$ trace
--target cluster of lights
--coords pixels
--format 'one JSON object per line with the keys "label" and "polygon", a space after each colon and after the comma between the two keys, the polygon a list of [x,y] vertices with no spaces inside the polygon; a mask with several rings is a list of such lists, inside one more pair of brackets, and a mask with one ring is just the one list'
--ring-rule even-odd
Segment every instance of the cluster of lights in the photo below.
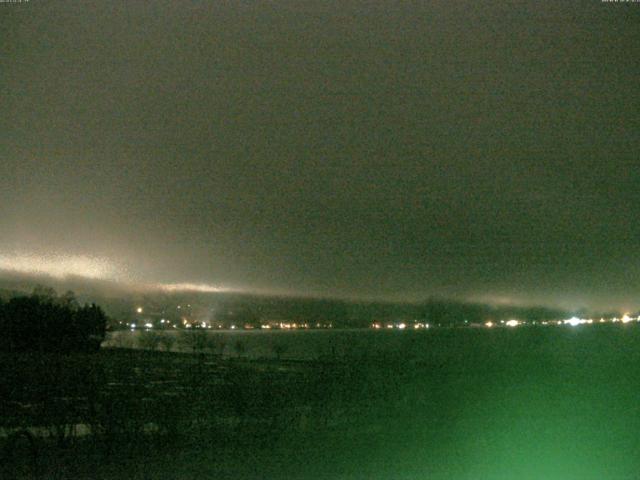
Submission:
{"label": "cluster of lights", "polygon": [[573,317],[571,318],[563,321],[564,324],[567,324],[572,326],[576,326],[584,324],[589,324],[593,323],[593,320],[589,319],[581,319],[577,317]]}
{"label": "cluster of lights", "polygon": [[[383,324],[379,322],[374,322],[371,326],[372,329],[379,330],[384,328],[387,329],[398,329],[402,330],[406,329],[411,326],[403,322],[397,323],[391,323]],[[419,322],[411,325],[414,330],[423,329],[427,329],[431,327],[428,323],[424,323]]]}
{"label": "cluster of lights", "polygon": [[[295,322],[270,321],[270,322],[261,324],[257,326],[252,324],[242,324],[240,325],[232,324],[227,327],[232,330],[240,329],[251,330],[256,328],[268,330],[269,329],[281,329],[285,330],[300,329],[306,329],[313,328],[314,324]],[[206,321],[193,321],[187,316],[182,316],[178,325],[174,325],[168,320],[162,318],[159,323],[164,326],[171,326],[174,328],[183,327],[181,328],[223,329],[225,325],[219,324],[215,325]],[[333,328],[333,323],[321,323],[319,322],[315,324],[315,328]],[[144,310],[144,306],[138,306],[134,308],[135,313],[139,315],[143,314]],[[177,305],[176,309],[184,312],[184,309],[191,308],[191,304],[185,305]],[[154,327],[153,323],[145,323],[143,327],[150,329]],[[137,327],[136,323],[130,324],[126,324],[133,330]],[[140,317],[138,317],[139,323],[141,323]],[[234,314],[231,311],[229,313]]]}
{"label": "cluster of lights", "polygon": [[[622,323],[628,323],[634,320],[627,314],[626,314],[621,318]],[[640,316],[636,319],[639,320],[640,320]]]}
{"label": "cluster of lights", "polygon": [[[375,322],[371,324],[371,328],[378,330],[383,329],[394,329],[403,330],[410,328],[415,330],[422,329],[429,329],[430,325],[427,323],[417,322],[409,324],[403,322],[389,323]],[[565,320],[530,322],[534,325],[538,324],[546,326],[549,325],[568,325],[573,327],[581,325],[594,323],[594,319],[586,319],[575,317],[575,316]],[[292,329],[306,329],[310,328],[309,323],[270,322],[272,323],[263,324],[258,328],[266,330],[274,328],[287,330]],[[615,317],[611,319],[600,318],[598,323],[621,323],[625,324],[636,321],[640,323],[640,316],[632,317],[627,313],[620,318]],[[215,328],[215,326],[204,321],[194,324],[183,316],[181,320],[183,328],[199,328],[208,329]],[[528,324],[528,322],[514,319],[508,320],[501,320],[499,324],[508,327],[512,328]],[[178,327],[164,318],[160,320],[160,324],[171,326],[176,329]],[[331,323],[325,324],[316,323],[315,328],[333,328]],[[498,325],[492,321],[486,321],[483,326],[487,328],[492,328]],[[137,306],[135,310],[137,314],[141,314],[145,311],[142,306]],[[149,329],[153,328],[153,324],[149,322],[145,322],[144,328]],[[137,323],[126,324],[133,330],[137,328]],[[253,329],[254,325],[243,325],[243,329]],[[235,324],[229,327],[232,331],[238,328]],[[218,323],[217,328],[220,329],[224,327]],[[176,309],[181,309],[182,305],[178,305]],[[482,326],[473,323],[472,326]],[[469,324],[466,320],[464,324]]]}
{"label": "cluster of lights", "polygon": [[[576,326],[584,324],[590,324],[594,323],[594,319],[582,319],[575,317],[562,321],[563,324],[567,324],[572,326]],[[625,314],[620,318],[615,317],[610,320],[613,323],[620,323],[627,324],[634,321],[640,322],[640,316],[633,318],[629,314]],[[605,323],[608,321],[602,318],[597,323]]]}
{"label": "cluster of lights", "polygon": [[[471,324],[472,327],[483,326],[487,328],[492,328],[498,326],[504,326],[512,328],[525,325],[541,325],[545,326],[552,325],[562,326],[563,325],[576,326],[596,323],[593,319],[586,319],[575,317],[563,320],[546,321],[534,321],[530,322],[514,319],[506,320],[502,320],[498,323],[493,321],[487,321],[482,324]],[[620,318],[615,317],[611,319],[600,318],[597,323],[620,323],[626,324],[632,322],[640,322],[640,316],[632,317],[627,313]],[[387,323],[375,322],[371,324],[371,328],[376,330],[387,329],[397,329],[404,330],[410,326],[405,323]],[[423,328],[427,329],[431,326],[426,323],[415,323],[412,328],[417,329]],[[470,324],[465,321],[465,325]]]}

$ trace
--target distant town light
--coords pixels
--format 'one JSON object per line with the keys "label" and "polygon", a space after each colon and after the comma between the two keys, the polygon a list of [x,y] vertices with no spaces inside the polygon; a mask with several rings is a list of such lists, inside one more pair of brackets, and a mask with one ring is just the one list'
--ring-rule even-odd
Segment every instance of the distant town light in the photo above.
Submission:
{"label": "distant town light", "polygon": [[576,326],[581,324],[585,322],[584,321],[576,317],[573,317],[567,320],[564,320],[564,323],[572,326]]}
{"label": "distant town light", "polygon": [[510,320],[506,322],[506,325],[510,327],[514,327],[518,326],[520,322],[517,320]]}
{"label": "distant town light", "polygon": [[143,308],[141,307],[137,307],[136,312],[140,314],[141,313],[143,312]]}
{"label": "distant town light", "polygon": [[152,323],[145,323],[145,327],[149,329],[151,329],[153,327]]}
{"label": "distant town light", "polygon": [[493,325],[494,325],[492,321],[487,321],[485,324],[485,326],[489,328],[493,327]]}

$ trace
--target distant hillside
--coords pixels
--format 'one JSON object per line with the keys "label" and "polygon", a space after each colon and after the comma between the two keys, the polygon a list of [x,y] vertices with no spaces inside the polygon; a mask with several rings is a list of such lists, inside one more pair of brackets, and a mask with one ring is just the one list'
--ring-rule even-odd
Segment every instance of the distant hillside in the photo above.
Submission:
{"label": "distant hillside", "polygon": [[[101,305],[109,317],[119,324],[134,323],[146,318],[150,321],[165,319],[180,323],[186,319],[190,322],[216,322],[220,324],[254,324],[267,321],[284,321],[314,324],[319,323],[330,323],[335,328],[361,328],[370,326],[374,322],[421,322],[445,326],[480,323],[513,319],[533,321],[565,319],[577,313],[558,309],[536,306],[531,307],[495,305],[465,302],[438,298],[432,298],[419,302],[410,303],[375,301],[360,301],[339,299],[264,295],[222,292],[202,292],[180,291],[170,292],[78,277],[59,278],[13,274],[0,277],[0,298],[6,300],[15,296],[31,293],[36,285],[40,284],[52,287],[59,292],[73,291],[81,303],[95,303]],[[136,312],[142,307],[143,314]]]}

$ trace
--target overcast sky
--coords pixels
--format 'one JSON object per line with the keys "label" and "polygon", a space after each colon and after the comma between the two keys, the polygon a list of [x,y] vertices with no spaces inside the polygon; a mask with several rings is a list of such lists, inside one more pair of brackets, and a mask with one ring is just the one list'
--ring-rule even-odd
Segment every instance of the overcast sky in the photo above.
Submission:
{"label": "overcast sky", "polygon": [[610,4],[599,0],[422,2],[286,1],[189,2],[180,0],[111,2],[34,1],[0,4],[0,261],[0,267],[23,257],[56,259],[93,257],[110,276],[137,282],[204,283],[252,290],[394,299],[416,299],[439,295],[494,301],[595,306],[640,306],[640,4]]}

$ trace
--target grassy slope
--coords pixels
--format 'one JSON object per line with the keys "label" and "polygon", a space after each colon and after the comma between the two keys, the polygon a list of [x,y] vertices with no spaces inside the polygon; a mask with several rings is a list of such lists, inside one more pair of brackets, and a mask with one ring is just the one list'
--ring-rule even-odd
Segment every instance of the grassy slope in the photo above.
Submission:
{"label": "grassy slope", "polygon": [[[618,327],[481,332],[448,332],[439,337],[414,337],[401,360],[359,357],[344,364],[308,364],[289,369],[276,363],[221,361],[184,355],[104,350],[93,359],[68,359],[101,375],[103,397],[114,405],[113,414],[123,418],[172,419],[178,424],[181,437],[152,435],[119,437],[110,455],[105,454],[104,444],[84,440],[66,449],[47,447],[40,468],[50,474],[54,470],[63,478],[283,478],[548,479],[634,479],[640,466],[640,420],[638,398],[640,391],[640,328],[631,326]],[[409,361],[416,350],[430,353]]]}

